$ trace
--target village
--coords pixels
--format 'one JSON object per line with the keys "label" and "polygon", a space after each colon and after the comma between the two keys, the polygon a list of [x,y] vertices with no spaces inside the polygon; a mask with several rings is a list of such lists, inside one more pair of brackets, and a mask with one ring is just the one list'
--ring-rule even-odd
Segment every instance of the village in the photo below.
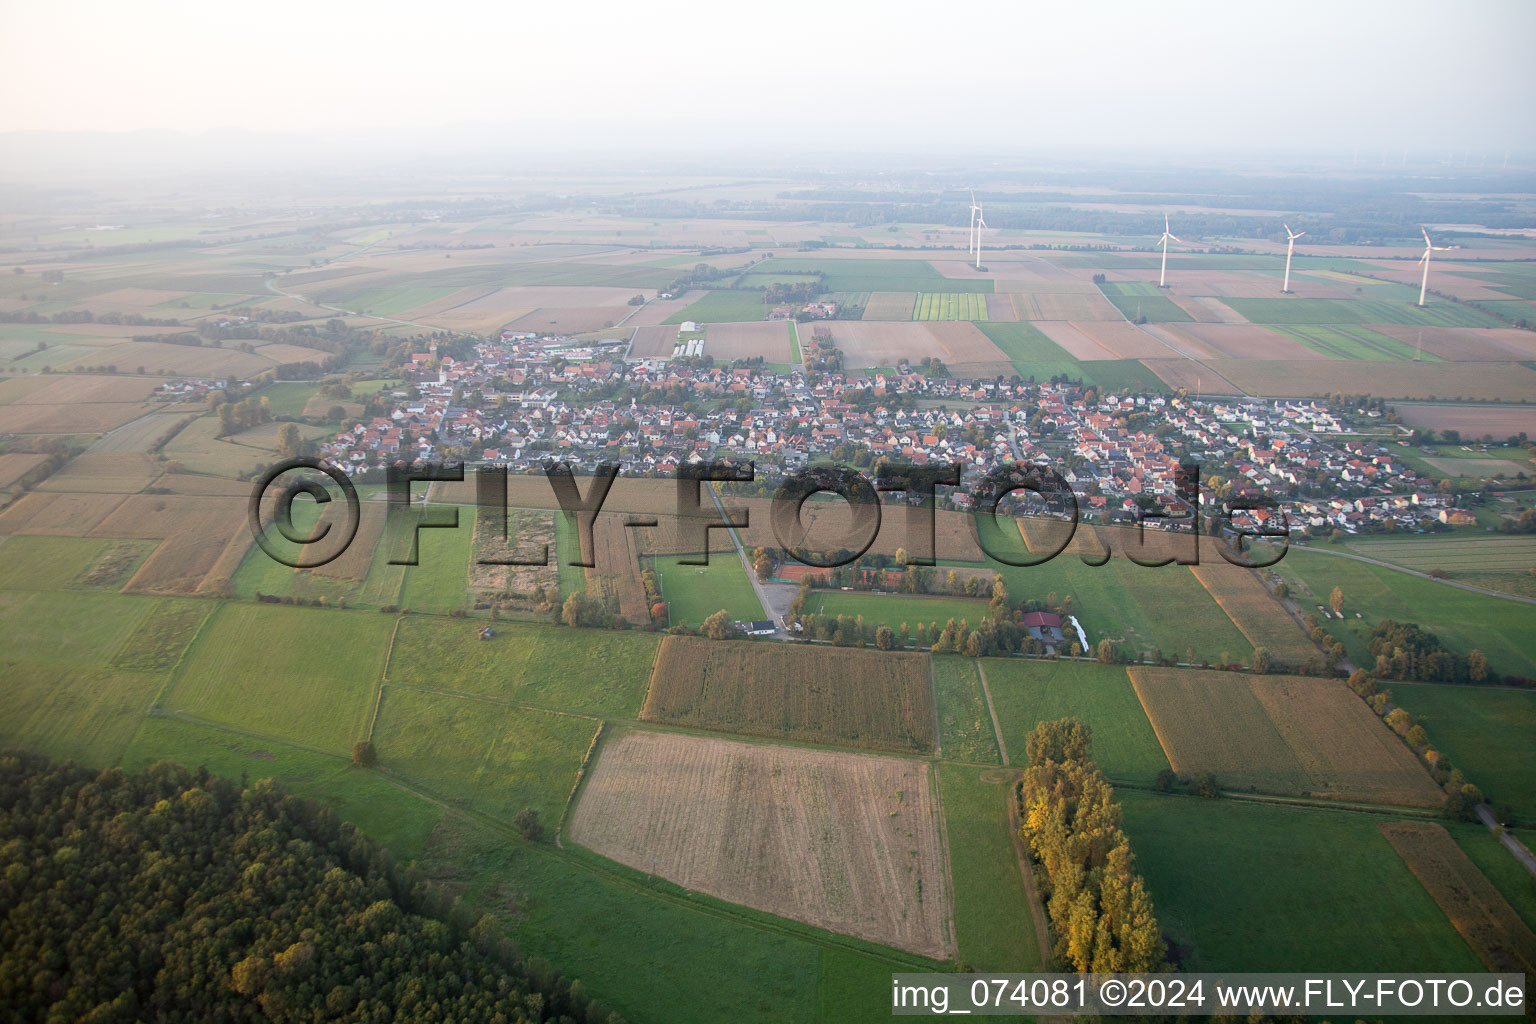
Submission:
{"label": "village", "polygon": [[[722,459],[753,462],[757,478],[771,480],[826,460],[866,470],[881,460],[912,465],[959,464],[969,480],[1011,463],[1053,467],[1072,489],[1084,522],[1130,522],[1154,510],[1146,525],[1188,530],[1190,509],[1175,489],[1181,460],[1201,465],[1200,509],[1207,516],[1228,503],[1258,505],[1231,513],[1236,528],[1271,531],[1283,520],[1292,531],[1421,530],[1429,523],[1464,526],[1475,518],[1378,440],[1348,437],[1338,415],[1320,400],[1195,400],[1184,394],[1104,394],[1069,381],[968,380],[911,371],[812,373],[747,366],[711,366],[704,360],[625,359],[620,346],[584,344],[574,339],[510,333],[478,344],[471,360],[438,353],[435,341],[398,367],[408,384],[389,393],[393,407],[320,445],[320,455],[355,475],[397,461],[464,461],[532,472],[553,458],[583,469],[615,461],[630,475],[668,475],[687,463]],[[969,508],[971,498],[963,487],[939,499],[956,508]]]}

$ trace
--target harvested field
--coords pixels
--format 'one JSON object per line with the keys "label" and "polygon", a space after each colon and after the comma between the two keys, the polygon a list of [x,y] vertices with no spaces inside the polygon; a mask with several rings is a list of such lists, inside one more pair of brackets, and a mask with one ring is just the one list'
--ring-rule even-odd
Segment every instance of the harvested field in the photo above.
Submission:
{"label": "harvested field", "polygon": [[1424,351],[1449,361],[1481,361],[1504,362],[1536,359],[1536,333],[1514,329],[1427,327],[1389,325],[1369,325],[1370,329],[1416,347],[1421,345]]}
{"label": "harvested field", "polygon": [[10,487],[48,459],[48,455],[38,454],[20,454],[8,453],[0,455],[0,489]]}
{"label": "harvested field", "polygon": [[660,325],[671,319],[689,306],[700,300],[707,292],[701,289],[695,289],[684,293],[671,300],[654,299],[633,314],[625,324],[639,327]]}
{"label": "harvested field", "polygon": [[1008,322],[1020,319],[1011,297],[1006,293],[988,293],[984,295],[986,319],[993,321],[999,321]]}
{"label": "harvested field", "polygon": [[893,367],[905,360],[915,364],[928,355],[941,358],[955,376],[993,376],[999,373],[1012,375],[1013,366],[1004,353],[971,322],[937,322],[884,323],[851,321],[833,321],[824,324],[832,336],[833,344],[843,352],[848,368]]}
{"label": "harvested field", "polygon": [[257,354],[278,364],[309,362],[321,363],[332,354],[325,351],[283,343],[270,343],[256,348]]}
{"label": "harvested field", "polygon": [[92,353],[80,356],[62,366],[68,368],[76,365],[93,366],[104,363],[114,364],[123,372],[132,372],[142,365],[148,373],[170,372],[183,375],[249,377],[271,368],[273,364],[269,359],[233,348],[215,348],[208,346],[181,345],[162,342],[140,342],[122,346],[115,346],[107,353]]}
{"label": "harvested field", "polygon": [[[1325,396],[1332,393],[1365,394],[1391,398],[1461,398],[1511,402],[1536,401],[1536,371],[1517,363],[1465,363],[1315,361],[1249,360],[1212,360],[1209,367],[1251,394],[1288,397]],[[1159,375],[1173,383],[1158,365],[1153,367]]]}
{"label": "harvested field", "polygon": [[1092,293],[1057,291],[1018,292],[1013,294],[1013,303],[1020,319],[1035,321],[1123,321],[1121,313],[1095,288]]}
{"label": "harvested field", "polygon": [[629,354],[630,358],[648,358],[665,359],[672,355],[679,329],[677,325],[647,325],[636,327],[630,345]]}
{"label": "harvested field", "polygon": [[941,959],[953,956],[951,895],[938,803],[927,764],[915,761],[750,744],[712,738],[631,731],[607,739],[570,818],[570,839],[637,870],[655,873],[687,888],[812,925]]}
{"label": "harvested field", "polygon": [[178,432],[199,415],[201,409],[172,406],[130,422],[110,432],[93,443],[90,448],[90,452],[146,453],[174,431]]}
{"label": "harvested field", "polygon": [[[699,553],[700,546],[690,522],[683,517],[672,515],[658,515],[656,528],[633,528],[639,553],[648,556],[670,556]],[[721,529],[707,531],[710,552],[729,553],[734,552],[734,545],[728,531]]]}
{"label": "harvested field", "polygon": [[911,321],[917,293],[911,292],[878,292],[870,292],[862,317],[865,321]]}
{"label": "harvested field", "polygon": [[230,545],[238,544],[242,553],[250,542],[246,521],[246,502],[238,498],[146,495],[130,496],[91,531],[91,537],[164,538],[163,542],[142,566],[124,589],[134,592],[180,595],[217,592],[221,581],[213,577],[212,569]]}
{"label": "harvested field", "polygon": [[6,399],[7,404],[27,405],[70,406],[98,403],[135,403],[149,400],[157,383],[153,380],[102,376],[74,375],[66,377],[31,379],[24,393]]}
{"label": "harvested field", "polygon": [[1167,357],[1170,353],[1166,346],[1136,325],[1123,321],[1107,321],[1044,322],[1037,325],[1040,330],[1077,359],[1086,360],[1156,357]]}
{"label": "harvested field", "polygon": [[1035,516],[1021,516],[1016,520],[1027,549],[1033,554],[1043,554],[1058,550],[1065,538],[1066,546],[1057,557],[1077,556],[1092,564],[1098,564],[1108,557],[1134,558],[1143,563],[1158,562],[1171,558],[1183,564],[1192,564],[1200,558],[1202,539],[1194,532],[1097,525],[1078,523],[1074,531],[1069,521]]}
{"label": "harvested field", "polygon": [[185,473],[167,473],[156,482],[156,486],[164,489],[171,494],[229,496],[248,497],[253,487],[251,483],[218,477],[203,476]]}
{"label": "harvested field", "polygon": [[100,402],[85,404],[72,403],[49,405],[11,403],[0,407],[0,434],[91,434],[107,432],[159,408],[151,403]]}
{"label": "harvested field", "polygon": [[1500,440],[1510,435],[1525,432],[1529,435],[1536,435],[1536,408],[1526,407],[1497,408],[1493,407],[1443,404],[1396,404],[1389,407],[1407,425],[1441,431],[1455,429],[1465,438],[1480,438],[1488,434]]}
{"label": "harvested field", "polygon": [[599,515],[594,522],[593,541],[595,549],[594,568],[585,569],[586,592],[590,595],[602,595],[616,602],[619,614],[632,623],[645,624],[649,622],[649,607],[640,577],[634,529],[627,527],[622,517]]}
{"label": "harvested field", "polygon": [[12,534],[69,536],[84,537],[124,501],[124,496],[117,494],[50,492],[34,492],[25,495],[0,513],[0,536]]}
{"label": "harvested field", "polygon": [[1194,322],[1211,323],[1217,323],[1224,322],[1224,318],[1211,307],[1204,298],[1174,295],[1170,293],[1168,297],[1177,307],[1185,312]]}
{"label": "harvested field", "polygon": [[84,452],[38,486],[40,490],[106,493],[136,493],[153,482],[162,474],[164,464],[151,455],[136,453]]}
{"label": "harvested field", "polygon": [[529,331],[544,334],[581,334],[610,328],[628,312],[621,306],[605,306],[601,307],[543,307],[534,309],[506,323],[504,329],[516,331]]}
{"label": "harvested field", "polygon": [[1378,824],[1379,829],[1489,971],[1523,973],[1527,980],[1527,999],[1536,981],[1536,935],[1442,826],[1431,822],[1394,822]]}
{"label": "harvested field", "polygon": [[1200,358],[1263,359],[1321,359],[1327,357],[1291,337],[1258,325],[1222,323],[1162,324],[1160,330],[1168,332],[1183,342],[1185,351]]}
{"label": "harvested field", "polygon": [[[814,551],[838,550],[863,539],[854,535],[852,506],[843,500],[809,501],[800,508],[801,532],[784,538],[789,543],[781,544],[772,525],[773,500],[765,498],[745,499],[723,496],[722,500],[733,519],[743,510],[748,516],[748,528],[740,533],[747,549],[760,546],[773,550],[798,547]],[[934,542],[937,560],[979,562],[986,557],[977,541],[970,516],[961,512],[942,510],[934,514]],[[920,528],[921,520],[914,509],[882,506],[880,528],[868,551],[893,556],[897,548],[904,547],[914,555],[926,554],[927,538]]]}
{"label": "harvested field", "polygon": [[[1191,393],[1243,395],[1249,393],[1209,365],[1186,358],[1142,359],[1143,364],[1173,389],[1184,388]],[[1234,365],[1236,361],[1223,361]],[[1298,365],[1293,363],[1277,365]]]}
{"label": "harvested field", "polygon": [[720,361],[761,357],[768,363],[788,363],[793,361],[788,326],[784,321],[761,321],[748,323],[720,323],[707,325],[705,336],[705,353]]}
{"label": "harvested field", "polygon": [[1214,552],[1211,557],[1192,567],[1191,571],[1236,626],[1254,646],[1267,648],[1277,662],[1292,668],[1299,668],[1318,651],[1301,628],[1270,592],[1255,570],[1234,566]]}
{"label": "harvested field", "polygon": [[1133,666],[1127,671],[1173,769],[1183,775],[1211,771],[1222,788],[1434,808],[1440,806],[1444,796],[1408,748],[1354,694],[1336,680],[1286,676],[1261,676],[1196,669],[1168,669]]}
{"label": "harvested field", "polygon": [[747,734],[883,750],[930,752],[934,745],[935,716],[927,656],[856,649],[709,640],[669,635],[662,644],[641,716],[644,720]]}

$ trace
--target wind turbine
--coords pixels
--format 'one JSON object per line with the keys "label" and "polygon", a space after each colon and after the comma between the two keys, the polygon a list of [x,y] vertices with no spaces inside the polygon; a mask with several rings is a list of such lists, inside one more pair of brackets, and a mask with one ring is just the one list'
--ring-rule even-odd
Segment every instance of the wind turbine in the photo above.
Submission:
{"label": "wind turbine", "polygon": [[1418,305],[1424,307],[1427,290],[1427,281],[1431,256],[1432,251],[1448,251],[1451,247],[1441,247],[1433,245],[1425,229],[1421,228],[1426,244],[1426,248],[1420,261],[1424,267],[1421,285],[1421,293]]}
{"label": "wind turbine", "polygon": [[1165,230],[1160,239],[1162,246],[1162,267],[1159,285],[1160,288],[1165,288],[1167,253],[1167,244],[1170,239],[1182,243],[1182,240],[1171,234],[1167,215],[1165,213]]}
{"label": "wind turbine", "polygon": [[975,266],[977,270],[981,270],[981,247],[982,231],[986,226],[984,218],[984,213],[980,204],[978,204],[976,216],[975,257]]}
{"label": "wind turbine", "polygon": [[1294,233],[1289,229],[1288,225],[1283,225],[1288,235],[1288,245],[1286,266],[1282,292],[1290,295],[1289,280],[1294,242],[1297,238],[1305,236],[1306,232]]}
{"label": "wind turbine", "polygon": [[976,221],[980,208],[977,204],[973,190],[971,194],[970,219],[970,229],[968,233],[968,255],[973,254],[976,248]]}

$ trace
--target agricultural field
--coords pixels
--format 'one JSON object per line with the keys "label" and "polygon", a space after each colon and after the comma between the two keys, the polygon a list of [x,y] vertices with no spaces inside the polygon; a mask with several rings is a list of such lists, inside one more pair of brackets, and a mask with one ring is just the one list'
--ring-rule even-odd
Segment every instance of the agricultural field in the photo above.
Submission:
{"label": "agricultural field", "polygon": [[671,635],[662,642],[641,715],[647,721],[809,742],[906,752],[930,752],[935,742],[933,691],[926,655],[882,652],[845,648],[709,640]]}
{"label": "agricultural field", "polygon": [[1489,972],[1516,972],[1528,976],[1536,973],[1536,935],[1466,855],[1442,825],[1428,822],[1396,822],[1380,824],[1381,831]]}
{"label": "agricultural field", "polygon": [[1536,692],[1509,688],[1460,686],[1436,684],[1391,683],[1394,703],[1410,712],[1425,727],[1431,743],[1480,788],[1494,807],[1507,814],[1507,820],[1524,825],[1536,824],[1536,773],[1530,772],[1530,754],[1536,741]]}
{"label": "agricultural field", "polygon": [[861,319],[872,321],[903,321],[922,318],[914,316],[914,308],[916,301],[916,292],[892,292],[879,291],[870,293]]}
{"label": "agricultural field", "polygon": [[631,631],[575,630],[564,627],[505,622],[495,624],[496,636],[486,642],[477,638],[485,623],[415,615],[402,618],[392,641],[386,675],[390,683],[491,698],[501,702],[594,715],[636,716],[641,708],[661,640],[654,634]]}
{"label": "agricultural field", "polygon": [[944,320],[957,321],[983,321],[989,319],[987,313],[986,296],[979,293],[955,292],[918,292],[910,319],[922,321]]}
{"label": "agricultural field", "polygon": [[1488,658],[1490,671],[1499,675],[1536,676],[1536,635],[1530,628],[1531,606],[1503,598],[1475,593],[1389,568],[1331,555],[1325,547],[1315,551],[1293,547],[1274,568],[1288,584],[1292,599],[1305,610],[1324,604],[1336,585],[1344,596],[1344,620],[1330,618],[1323,625],[1343,644],[1352,663],[1375,666],[1366,648],[1372,628],[1383,619],[1417,623],[1436,634],[1448,648],[1464,655],[1477,648]]}
{"label": "agricultural field", "polygon": [[1405,744],[1355,695],[1336,680],[1303,677],[1258,676],[1194,669],[1168,669],[1133,666],[1127,671],[1172,768],[1183,776],[1211,772],[1225,789],[1437,808],[1444,796]]}
{"label": "agricultural field", "polygon": [[1016,370],[1000,348],[974,324],[966,322],[932,322],[888,323],[865,321],[832,321],[811,326],[813,331],[824,327],[831,335],[832,344],[843,351],[848,368],[893,367],[905,362],[916,365],[925,357],[939,357],[955,376],[990,377],[1000,373],[1010,377]]}
{"label": "agricultural field", "polygon": [[770,363],[789,363],[792,359],[790,328],[786,321],[763,321],[755,323],[736,323],[708,324],[705,334],[705,353],[724,363],[739,359],[761,358]]}
{"label": "agricultural field", "polygon": [[559,822],[565,803],[599,726],[598,720],[569,714],[518,708],[492,701],[411,688],[390,683],[382,689],[371,734],[382,767],[416,783],[457,806],[468,806],[508,822],[524,808],[533,808],[549,829]]}
{"label": "agricultural field", "polygon": [[788,259],[776,258],[772,261],[774,272],[822,272],[823,286],[827,292],[993,292],[992,280],[983,278],[953,278],[944,276],[928,261],[905,259],[861,259],[798,257]]}
{"label": "agricultural field", "polygon": [[931,659],[939,719],[939,750],[946,760],[985,764],[1001,764],[992,716],[985,699],[976,662],[971,659],[952,656]]}
{"label": "agricultural field", "polygon": [[1170,766],[1123,667],[1082,662],[1011,659],[984,659],[977,663],[984,671],[1011,764],[1025,764],[1025,739],[1038,723],[1068,717],[1076,718],[1092,729],[1091,756],[1110,779],[1142,786],[1150,785],[1158,772]]}
{"label": "agricultural field", "polygon": [[712,290],[692,304],[668,317],[663,323],[670,325],[690,321],[707,324],[763,321],[771,309],[763,301],[763,295],[760,291]]}
{"label": "agricultural field", "polygon": [[1351,552],[1420,572],[1442,571],[1447,578],[1479,587],[1506,592],[1522,593],[1529,590],[1511,590],[1512,577],[1536,577],[1536,537],[1525,535],[1508,536],[1483,534],[1415,537],[1389,536],[1363,536],[1350,538],[1346,545]]}
{"label": "agricultural field", "polygon": [[939,804],[928,765],[920,761],[748,744],[716,738],[627,730],[604,739],[570,818],[569,839],[619,862],[713,896],[803,922],[929,956],[945,958],[952,954],[949,871],[942,842]]}
{"label": "agricultural field", "polygon": [[1521,432],[1536,436],[1536,408],[1514,408],[1480,405],[1455,405],[1416,403],[1395,404],[1390,407],[1401,419],[1404,424],[1415,427],[1426,427],[1437,431],[1456,430],[1465,438],[1478,438],[1491,436],[1500,440]]}
{"label": "agricultural field", "polygon": [[[1213,372],[1249,394],[1285,397],[1321,397],[1333,393],[1370,394],[1387,398],[1422,399],[1477,399],[1508,402],[1530,401],[1536,394],[1536,370],[1517,363],[1434,363],[1409,360],[1370,362],[1355,360],[1318,360],[1220,359],[1186,368],[1189,375],[1204,374],[1206,392],[1215,393],[1220,379],[1211,377]],[[1153,367],[1172,386],[1184,386],[1165,373],[1164,361],[1158,360]]]}
{"label": "agricultural field", "polygon": [[1303,665],[1318,652],[1308,636],[1269,590],[1256,571],[1231,564],[1215,554],[1198,565],[1190,566],[1190,571],[1255,648],[1267,648],[1277,664],[1295,668]]}
{"label": "agricultural field", "polygon": [[1090,371],[1079,365],[1073,355],[1065,350],[1032,323],[994,323],[979,325],[982,331],[1010,360],[1016,373],[1026,380],[1045,381],[1061,374],[1076,380]]}
{"label": "agricultural field", "polygon": [[1144,316],[1147,321],[1155,323],[1176,323],[1193,321],[1193,317],[1168,297],[1166,291],[1158,288],[1155,284],[1139,282],[1107,282],[1099,286],[1106,298],[1130,321]]}
{"label": "agricultural field", "polygon": [[1372,361],[1401,360],[1405,359],[1438,362],[1440,357],[1432,353],[1426,353],[1413,345],[1365,327],[1312,325],[1308,326],[1277,326],[1275,330],[1330,358]]}
{"label": "agricultural field", "polygon": [[1120,789],[1115,795],[1124,808],[1124,827],[1149,890],[1161,929],[1173,940],[1185,971],[1235,971],[1261,966],[1268,971],[1478,971],[1480,963],[1378,830],[1376,816],[1331,810],[1232,800],[1205,800]]}
{"label": "agricultural field", "polygon": [[38,485],[38,491],[68,491],[94,493],[137,493],[155,482],[164,472],[164,464],[148,454],[87,451],[79,455]]}
{"label": "agricultural field", "polygon": [[[474,509],[456,509],[459,519],[457,528],[424,528],[417,532],[417,564],[404,566],[404,586],[401,595],[401,606],[412,610],[438,613],[449,612],[465,608],[469,602],[469,576],[472,553]],[[404,552],[390,555],[397,558],[404,557]],[[408,548],[410,542],[406,538],[403,546]]]}
{"label": "agricultural field", "polygon": [[1082,322],[1043,322],[1038,327],[1049,339],[1076,359],[1087,361],[1118,359],[1162,358],[1170,355],[1170,349],[1154,335],[1156,328],[1149,329],[1123,321],[1086,321]]}
{"label": "agricultural field", "polygon": [[1502,325],[1500,321],[1467,305],[1439,301],[1420,307],[1410,301],[1310,298],[1298,297],[1254,298],[1229,297],[1222,300],[1251,322],[1266,324],[1400,324],[1451,327],[1496,328]]}
{"label": "agricultural field", "polygon": [[231,728],[336,753],[349,753],[353,742],[365,735],[394,621],[374,613],[331,611],[271,605],[225,604],[201,629],[157,707],[166,714],[191,716]]}
{"label": "agricultural field", "polygon": [[954,923],[959,957],[979,970],[1016,972],[1037,971],[1043,967],[1023,880],[1008,812],[1013,772],[941,763],[937,768],[954,889]]}

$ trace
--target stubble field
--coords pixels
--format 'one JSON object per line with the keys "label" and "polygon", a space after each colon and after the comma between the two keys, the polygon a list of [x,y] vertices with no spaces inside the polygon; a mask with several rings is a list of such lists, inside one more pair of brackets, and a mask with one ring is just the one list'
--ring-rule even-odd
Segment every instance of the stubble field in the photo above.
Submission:
{"label": "stubble field", "polygon": [[936,797],[927,764],[916,761],[751,744],[705,737],[630,731],[606,739],[570,818],[570,839],[622,863],[711,895],[810,924],[938,958],[952,956],[950,887]]}

